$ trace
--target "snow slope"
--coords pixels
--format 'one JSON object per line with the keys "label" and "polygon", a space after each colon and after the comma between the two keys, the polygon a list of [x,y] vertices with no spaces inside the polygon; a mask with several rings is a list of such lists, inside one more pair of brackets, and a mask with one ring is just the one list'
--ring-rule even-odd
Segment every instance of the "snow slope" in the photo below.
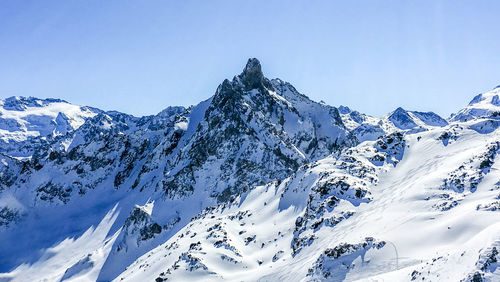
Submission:
{"label": "snow slope", "polygon": [[38,281],[42,280],[49,281],[95,281],[98,277],[100,271],[104,263],[119,232],[119,231],[108,237],[107,235],[117,216],[116,207],[107,213],[97,227],[91,227],[87,230],[78,238],[67,238],[55,246],[43,251],[41,256],[34,264],[22,264],[8,274],[0,274],[0,279],[4,278],[10,281]]}

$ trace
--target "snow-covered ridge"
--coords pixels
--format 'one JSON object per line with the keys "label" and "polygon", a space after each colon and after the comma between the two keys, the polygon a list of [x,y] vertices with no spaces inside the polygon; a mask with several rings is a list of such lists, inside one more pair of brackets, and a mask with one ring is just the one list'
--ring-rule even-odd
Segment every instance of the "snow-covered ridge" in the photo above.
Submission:
{"label": "snow-covered ridge", "polygon": [[397,131],[404,131],[408,133],[414,133],[429,130],[436,127],[442,127],[448,125],[448,122],[435,113],[431,112],[408,111],[400,107],[387,115],[380,118],[374,117],[352,110],[348,107],[344,106],[340,106],[339,109],[344,123],[358,139],[361,142],[368,140],[375,140],[379,137],[385,134]]}
{"label": "snow-covered ridge", "polygon": [[0,101],[0,142],[6,143],[15,142],[21,142],[33,137],[38,137],[64,135],[71,130],[75,130],[83,124],[85,120],[94,116],[97,114],[97,110],[88,107],[84,107],[73,105],[63,100],[57,99],[40,99],[32,97],[21,97],[15,96]]}

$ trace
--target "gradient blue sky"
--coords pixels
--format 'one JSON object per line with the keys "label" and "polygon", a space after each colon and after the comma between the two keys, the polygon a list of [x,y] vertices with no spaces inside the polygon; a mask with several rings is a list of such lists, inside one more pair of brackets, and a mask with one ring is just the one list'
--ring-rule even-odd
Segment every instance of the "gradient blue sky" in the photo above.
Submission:
{"label": "gradient blue sky", "polygon": [[301,92],[316,100],[322,100],[331,105],[346,105],[366,113],[379,116],[388,113],[398,106],[414,110],[432,110],[446,117],[466,105],[475,94],[486,91],[500,84],[500,1],[256,1],[23,1],[0,1],[0,98],[16,95],[63,98],[73,103],[98,107],[107,110],[117,110],[137,115],[154,114],[170,105],[191,105],[210,97],[224,78],[230,78],[241,72],[248,57],[259,57],[266,77],[278,77],[290,82]]}

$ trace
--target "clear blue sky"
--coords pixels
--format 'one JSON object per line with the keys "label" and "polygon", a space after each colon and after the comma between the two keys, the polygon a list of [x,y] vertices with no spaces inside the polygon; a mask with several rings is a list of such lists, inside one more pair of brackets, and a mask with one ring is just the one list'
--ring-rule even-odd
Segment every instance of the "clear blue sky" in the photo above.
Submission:
{"label": "clear blue sky", "polygon": [[170,105],[192,105],[211,96],[220,82],[241,72],[248,57],[260,58],[265,75],[271,78],[278,77],[290,82],[301,92],[316,100],[322,100],[331,105],[346,105],[372,115],[383,115],[399,106],[415,110],[431,110],[446,116],[464,106],[477,93],[486,91],[500,84],[500,1],[243,1],[90,1],[17,1],[0,1],[0,98],[16,95],[63,98],[73,103],[94,106],[107,110],[117,110],[137,115],[153,114]]}

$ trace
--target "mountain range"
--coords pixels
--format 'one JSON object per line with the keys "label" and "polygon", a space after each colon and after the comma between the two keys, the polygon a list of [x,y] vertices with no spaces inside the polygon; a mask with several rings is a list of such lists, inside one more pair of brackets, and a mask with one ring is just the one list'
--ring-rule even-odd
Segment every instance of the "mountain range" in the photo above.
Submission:
{"label": "mountain range", "polygon": [[258,59],[250,58],[240,75],[222,81],[211,98],[189,107],[169,107],[154,116],[137,117],[120,112],[75,105],[59,99],[40,99],[32,97],[12,97],[0,101],[0,281],[324,281],[500,281],[499,255],[500,239],[500,164],[495,161],[500,149],[500,86],[474,97],[470,103],[446,119],[432,112],[409,111],[399,107],[384,117],[373,117],[344,106],[336,107],[313,101],[282,79],[266,79]]}

